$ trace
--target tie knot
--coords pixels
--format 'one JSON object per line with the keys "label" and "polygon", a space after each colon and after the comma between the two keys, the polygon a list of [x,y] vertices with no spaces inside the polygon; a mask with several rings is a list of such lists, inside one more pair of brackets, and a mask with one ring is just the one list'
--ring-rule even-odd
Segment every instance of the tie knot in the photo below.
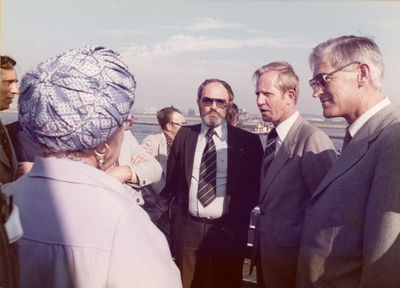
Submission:
{"label": "tie knot", "polygon": [[273,128],[270,132],[268,136],[268,140],[273,139],[275,139],[278,135],[276,131],[276,128]]}
{"label": "tie knot", "polygon": [[349,142],[352,138],[352,137],[349,131],[349,126],[347,126],[345,130],[346,132],[343,140],[347,142]]}
{"label": "tie knot", "polygon": [[215,130],[211,128],[207,131],[206,135],[210,138],[208,139],[212,138],[213,135],[216,134]]}

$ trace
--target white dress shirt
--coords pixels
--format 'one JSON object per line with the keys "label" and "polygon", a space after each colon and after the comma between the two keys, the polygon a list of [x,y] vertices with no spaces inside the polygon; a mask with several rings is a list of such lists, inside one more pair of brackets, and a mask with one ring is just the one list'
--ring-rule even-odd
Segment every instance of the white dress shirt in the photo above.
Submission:
{"label": "white dress shirt", "polygon": [[189,213],[194,216],[199,217],[205,217],[218,218],[226,213],[226,186],[227,178],[228,156],[228,150],[227,137],[228,131],[226,121],[221,126],[213,128],[217,134],[212,135],[216,146],[217,168],[216,191],[216,198],[205,208],[197,198],[198,190],[198,185],[201,162],[202,155],[207,142],[206,132],[211,128],[203,123],[201,125],[201,130],[198,138],[196,147],[191,181],[189,193]]}
{"label": "white dress shirt", "polygon": [[276,127],[276,131],[278,136],[276,139],[276,143],[275,156],[276,156],[283,142],[291,128],[294,123],[298,117],[299,116],[299,112],[297,110],[294,114],[287,119],[281,123]]}
{"label": "white dress shirt", "polygon": [[349,132],[352,137],[356,134],[361,127],[373,116],[382,109],[387,106],[391,104],[390,100],[386,97],[385,98],[369,110],[363,114],[352,123],[349,128]]}

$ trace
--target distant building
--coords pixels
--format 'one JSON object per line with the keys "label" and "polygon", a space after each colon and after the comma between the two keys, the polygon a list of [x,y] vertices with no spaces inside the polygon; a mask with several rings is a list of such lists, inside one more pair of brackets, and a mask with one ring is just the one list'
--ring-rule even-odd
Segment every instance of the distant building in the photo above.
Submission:
{"label": "distant building", "polygon": [[142,114],[156,114],[157,112],[157,111],[156,107],[146,107],[144,108],[143,109]]}

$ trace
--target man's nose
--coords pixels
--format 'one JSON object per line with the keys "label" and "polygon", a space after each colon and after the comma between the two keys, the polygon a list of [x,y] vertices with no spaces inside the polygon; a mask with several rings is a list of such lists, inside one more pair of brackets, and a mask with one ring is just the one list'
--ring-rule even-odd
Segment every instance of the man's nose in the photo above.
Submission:
{"label": "man's nose", "polygon": [[217,105],[215,100],[213,100],[211,106],[211,108],[215,110],[216,108],[217,110]]}
{"label": "man's nose", "polygon": [[313,90],[313,97],[315,98],[319,98],[324,92],[324,87],[320,85],[317,85]]}
{"label": "man's nose", "polygon": [[20,92],[20,90],[18,86],[17,87],[17,83],[13,83],[11,86],[11,91],[9,91],[13,94],[19,94]]}
{"label": "man's nose", "polygon": [[262,100],[264,100],[261,94],[259,94],[258,96],[257,94],[256,102],[258,106],[262,106],[264,103],[264,101]]}

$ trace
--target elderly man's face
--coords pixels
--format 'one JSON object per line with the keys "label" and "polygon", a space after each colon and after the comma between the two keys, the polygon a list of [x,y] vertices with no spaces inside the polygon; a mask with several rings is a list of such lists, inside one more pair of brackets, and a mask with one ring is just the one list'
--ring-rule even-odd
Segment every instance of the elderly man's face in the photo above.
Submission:
{"label": "elderly man's face", "polygon": [[[345,70],[340,70],[327,78],[327,83],[325,87],[317,85],[313,92],[313,98],[319,98],[322,104],[323,112],[324,117],[328,118],[337,117],[344,117],[346,120],[353,119],[360,106],[361,99],[357,92],[358,83],[357,80],[357,73],[355,68],[357,64],[349,66],[349,72]],[[331,65],[327,55],[315,62],[313,77],[320,73],[327,74],[339,68]]]}
{"label": "elderly man's face", "polygon": [[[221,83],[217,82],[212,82],[203,87],[200,99],[197,99],[197,103],[199,106],[200,113],[202,120],[208,127],[213,128],[222,125],[225,120],[226,115],[230,107],[234,103],[230,99],[229,94],[227,90]],[[204,102],[205,98],[209,98],[213,100],[212,104],[208,106],[208,103]],[[221,106],[222,100],[226,105]],[[218,105],[217,101],[221,102]]]}
{"label": "elderly man's face", "polygon": [[8,70],[4,69],[0,69],[1,71],[1,84],[0,105],[0,111],[4,110],[9,108],[10,105],[13,101],[14,95],[19,93],[19,90],[17,86],[18,78],[15,69]]}

